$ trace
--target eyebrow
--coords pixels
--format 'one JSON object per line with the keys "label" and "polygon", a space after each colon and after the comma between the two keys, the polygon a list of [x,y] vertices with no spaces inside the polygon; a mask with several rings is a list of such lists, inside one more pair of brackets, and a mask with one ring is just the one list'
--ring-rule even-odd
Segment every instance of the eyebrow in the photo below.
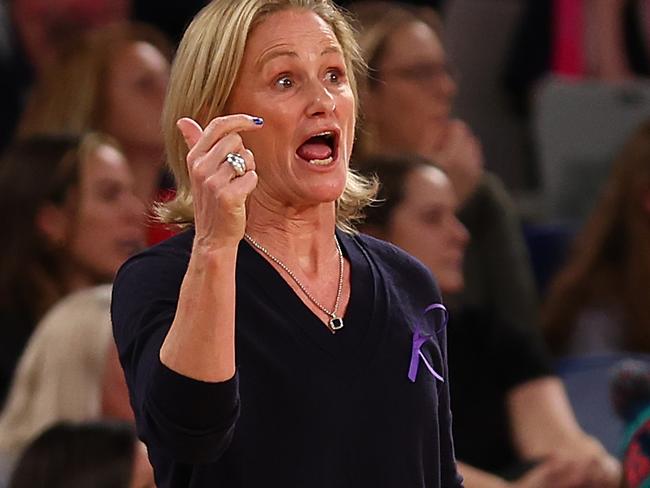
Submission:
{"label": "eyebrow", "polygon": [[[298,58],[298,55],[295,51],[287,49],[282,50],[274,51],[268,51],[260,57],[256,63],[257,66],[262,66],[272,60],[278,57],[284,56],[288,56],[294,58]],[[321,51],[320,55],[321,57],[327,54],[333,53],[338,54],[343,54],[341,49],[337,46],[332,45],[325,48]]]}

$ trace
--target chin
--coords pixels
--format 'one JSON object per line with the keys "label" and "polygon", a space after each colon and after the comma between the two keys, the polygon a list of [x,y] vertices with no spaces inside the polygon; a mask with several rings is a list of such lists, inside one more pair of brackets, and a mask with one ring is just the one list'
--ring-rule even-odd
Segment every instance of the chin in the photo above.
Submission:
{"label": "chin", "polygon": [[321,181],[307,188],[305,193],[312,199],[319,203],[334,202],[342,195],[345,189],[346,180],[337,178],[337,181]]}
{"label": "chin", "polygon": [[439,284],[441,291],[445,294],[453,294],[462,292],[464,288],[464,282],[462,278],[454,278],[440,279]]}

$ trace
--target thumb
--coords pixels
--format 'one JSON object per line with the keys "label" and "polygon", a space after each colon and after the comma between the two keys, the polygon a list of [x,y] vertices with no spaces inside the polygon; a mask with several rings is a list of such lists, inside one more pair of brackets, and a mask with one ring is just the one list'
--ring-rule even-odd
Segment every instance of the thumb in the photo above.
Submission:
{"label": "thumb", "polygon": [[203,132],[203,130],[199,124],[194,120],[188,117],[184,117],[179,119],[176,124],[184,139],[188,149],[192,149],[193,146],[197,143]]}

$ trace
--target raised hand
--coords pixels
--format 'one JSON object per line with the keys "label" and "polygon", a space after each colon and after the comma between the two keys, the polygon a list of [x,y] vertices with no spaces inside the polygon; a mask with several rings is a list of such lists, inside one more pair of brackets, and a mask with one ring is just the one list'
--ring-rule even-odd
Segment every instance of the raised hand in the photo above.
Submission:
{"label": "raised hand", "polygon": [[[245,203],[248,196],[257,185],[257,175],[255,171],[255,162],[252,152],[245,148],[239,132],[260,129],[263,125],[262,119],[242,114],[215,117],[203,130],[197,122],[190,118],[182,118],[177,123],[189,149],[187,157],[187,165],[194,206],[195,246],[203,246],[211,249],[237,245],[243,236],[246,223],[246,212]],[[245,160],[246,170],[242,176],[237,176],[235,170],[226,160],[229,153],[239,154]]]}
{"label": "raised hand", "polygon": [[451,180],[460,202],[464,202],[473,192],[479,183],[483,170],[483,155],[480,143],[467,124],[459,120],[451,120],[439,138],[437,147],[433,148],[431,155],[432,160],[446,172]]}

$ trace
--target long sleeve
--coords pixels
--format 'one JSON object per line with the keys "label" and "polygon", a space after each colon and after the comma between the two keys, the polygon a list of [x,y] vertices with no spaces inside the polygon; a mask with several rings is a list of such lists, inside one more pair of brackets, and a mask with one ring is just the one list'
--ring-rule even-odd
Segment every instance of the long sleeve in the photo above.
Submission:
{"label": "long sleeve", "polygon": [[159,359],[160,348],[174,317],[178,294],[187,264],[188,254],[163,246],[128,261],[119,272],[114,285],[112,311],[114,334],[130,393],[139,435],[152,450],[161,449],[160,454],[177,462],[200,463],[216,461],[229,446],[239,413],[238,375],[225,382],[213,383],[198,381],[181,375],[167,368]]}

